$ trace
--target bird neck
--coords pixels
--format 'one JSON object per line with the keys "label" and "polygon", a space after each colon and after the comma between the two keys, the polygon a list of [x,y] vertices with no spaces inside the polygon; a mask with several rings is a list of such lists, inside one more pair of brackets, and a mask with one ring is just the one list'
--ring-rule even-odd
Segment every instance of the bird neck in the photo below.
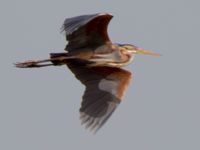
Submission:
{"label": "bird neck", "polygon": [[123,66],[130,64],[133,60],[135,55],[132,53],[131,53],[124,48],[122,47],[119,48],[122,58],[123,62],[122,60],[123,64],[122,62]]}

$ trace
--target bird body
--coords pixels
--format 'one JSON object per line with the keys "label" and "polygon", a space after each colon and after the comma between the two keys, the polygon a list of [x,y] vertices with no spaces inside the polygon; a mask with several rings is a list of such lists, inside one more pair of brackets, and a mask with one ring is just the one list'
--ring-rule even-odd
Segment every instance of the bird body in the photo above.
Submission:
{"label": "bird body", "polygon": [[144,54],[156,56],[159,56],[159,54],[144,50],[133,45],[129,44],[115,44],[111,42],[108,35],[107,30],[108,25],[113,16],[107,13],[98,13],[100,14],[85,15],[69,18],[67,18],[64,22],[62,29],[65,32],[68,43],[65,48],[66,52],[58,53],[50,53],[50,58],[42,60],[34,61],[26,61],[21,63],[17,63],[15,67],[23,68],[27,68],[42,67],[54,65],[54,66],[67,65],[68,67],[79,81],[84,84],[86,88],[82,100],[80,111],[80,118],[83,125],[84,123],[86,127],[95,132],[102,127],[120,103],[132,77],[132,73],[128,71],[121,68],[122,67],[129,64],[133,61],[135,54]]}
{"label": "bird body", "polygon": [[[132,62],[135,55],[133,52],[130,52],[125,49],[127,48],[122,47],[117,44],[116,44],[106,43],[108,44],[99,47],[93,50],[88,49],[84,50],[77,50],[74,52],[69,52],[63,55],[69,56],[67,57],[70,58],[73,56],[73,58],[79,59],[91,62],[90,66],[101,66],[118,67],[122,67],[127,65],[131,63]],[[51,58],[55,58],[55,56],[59,56],[57,54],[57,52],[54,56],[53,52],[51,55]],[[61,54],[63,54],[62,52]]]}

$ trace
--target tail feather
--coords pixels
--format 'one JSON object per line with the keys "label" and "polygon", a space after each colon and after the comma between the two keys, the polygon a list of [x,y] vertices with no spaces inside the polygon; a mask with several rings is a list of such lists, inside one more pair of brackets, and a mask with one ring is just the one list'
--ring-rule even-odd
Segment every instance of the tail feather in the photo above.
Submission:
{"label": "tail feather", "polygon": [[52,58],[65,56],[69,56],[69,54],[65,52],[66,53],[50,53],[50,57]]}
{"label": "tail feather", "polygon": [[68,60],[65,58],[69,57],[69,58],[71,57],[67,54],[69,53],[50,53],[50,59],[54,66],[55,65],[59,65],[66,64],[64,63]]}

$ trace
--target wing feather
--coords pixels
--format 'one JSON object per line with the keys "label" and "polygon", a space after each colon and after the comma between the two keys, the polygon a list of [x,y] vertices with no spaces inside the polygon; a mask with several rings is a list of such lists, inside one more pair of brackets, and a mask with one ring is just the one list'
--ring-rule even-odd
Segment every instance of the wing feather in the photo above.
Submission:
{"label": "wing feather", "polygon": [[104,44],[107,42],[111,42],[110,41],[107,31],[107,27],[110,21],[113,16],[111,14],[105,13],[100,13],[98,14],[84,15],[71,18],[67,18],[64,22],[62,30],[65,31],[66,35],[66,40],[67,38],[68,43],[65,49],[66,50],[70,52],[70,51],[74,51],[79,49],[90,48],[95,48]]}
{"label": "wing feather", "polygon": [[[131,73],[123,69],[118,68],[106,67],[87,67],[83,65],[77,65],[77,59],[75,62],[71,61],[71,62],[67,64],[71,71],[75,74],[76,78],[80,80],[86,87],[82,100],[80,111],[80,118],[82,122],[86,127],[95,132],[100,129],[109,118],[115,110],[119,104],[122,98],[124,92],[130,81],[131,77]],[[101,84],[103,80],[104,84]]]}

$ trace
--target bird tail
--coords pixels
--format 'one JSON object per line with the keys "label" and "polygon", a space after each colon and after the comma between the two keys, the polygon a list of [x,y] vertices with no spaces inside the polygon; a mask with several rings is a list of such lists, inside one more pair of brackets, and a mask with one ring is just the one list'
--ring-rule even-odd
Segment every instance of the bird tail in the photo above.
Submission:
{"label": "bird tail", "polygon": [[69,54],[67,53],[50,53],[50,57],[49,59],[37,60],[36,61],[32,60],[27,61],[23,62],[15,63],[15,66],[19,68],[36,68],[40,67],[53,66],[58,66],[63,65],[67,63],[68,59],[70,59],[74,58],[73,56],[69,56]]}
{"label": "bird tail", "polygon": [[67,54],[69,53],[50,53],[50,60],[53,64],[54,65],[56,66],[66,64],[67,60],[71,57]]}

